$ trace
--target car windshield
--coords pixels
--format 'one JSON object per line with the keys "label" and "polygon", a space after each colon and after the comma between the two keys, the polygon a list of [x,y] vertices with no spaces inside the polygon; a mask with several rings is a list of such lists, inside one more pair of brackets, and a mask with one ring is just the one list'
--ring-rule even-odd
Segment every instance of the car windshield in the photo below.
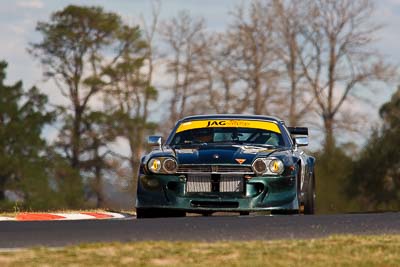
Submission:
{"label": "car windshield", "polygon": [[216,128],[200,128],[183,131],[175,134],[170,145],[175,146],[181,146],[197,144],[240,144],[251,145],[272,146],[276,147],[285,146],[285,144],[281,134],[272,131],[254,128],[242,128],[236,127],[228,128],[226,127],[220,128],[214,127]]}

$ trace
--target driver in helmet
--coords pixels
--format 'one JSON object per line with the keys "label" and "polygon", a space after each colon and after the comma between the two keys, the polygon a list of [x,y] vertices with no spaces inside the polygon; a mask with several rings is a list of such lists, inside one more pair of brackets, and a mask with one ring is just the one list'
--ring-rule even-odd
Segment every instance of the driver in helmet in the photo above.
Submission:
{"label": "driver in helmet", "polygon": [[213,134],[211,130],[209,129],[198,129],[193,132],[193,139],[195,142],[206,143],[213,142]]}

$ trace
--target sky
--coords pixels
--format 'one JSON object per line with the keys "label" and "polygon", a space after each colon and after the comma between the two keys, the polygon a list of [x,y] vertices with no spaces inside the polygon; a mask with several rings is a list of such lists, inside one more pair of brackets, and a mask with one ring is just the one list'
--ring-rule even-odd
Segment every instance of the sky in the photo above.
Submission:
{"label": "sky", "polygon": [[[70,4],[103,6],[106,11],[112,11],[117,13],[125,20],[130,23],[138,22],[141,15],[149,19],[151,15],[151,1],[147,0],[40,0],[0,0],[0,60],[6,60],[8,63],[6,84],[10,84],[22,79],[25,89],[35,85],[48,94],[51,102],[58,103],[65,101],[51,82],[43,80],[42,71],[39,63],[32,58],[27,51],[28,44],[39,40],[40,36],[34,31],[37,21],[48,21],[52,13]],[[208,27],[211,31],[223,31],[229,23],[229,12],[237,5],[241,4],[245,0],[163,0],[161,4],[161,19],[167,19],[176,15],[179,10],[188,10],[194,16],[204,17]],[[375,0],[376,10],[372,20],[384,26],[380,32],[376,46],[393,64],[400,65],[400,53],[399,49],[400,39],[400,0]],[[397,86],[398,81],[393,82],[395,83],[375,89],[372,103],[361,107],[371,113],[372,120],[377,120],[377,114],[379,107],[382,103],[387,102]],[[47,136],[55,135],[56,130],[48,128]]]}

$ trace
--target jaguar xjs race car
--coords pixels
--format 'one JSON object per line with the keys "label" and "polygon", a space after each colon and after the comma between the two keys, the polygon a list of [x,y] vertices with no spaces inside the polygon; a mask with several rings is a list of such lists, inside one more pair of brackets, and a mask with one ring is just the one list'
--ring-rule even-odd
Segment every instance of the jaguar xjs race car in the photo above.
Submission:
{"label": "jaguar xjs race car", "polygon": [[207,214],[220,211],[227,212],[237,212],[243,215],[260,211],[269,211],[273,214],[292,214],[302,212],[306,214],[314,214],[315,190],[314,158],[305,154],[299,147],[308,145],[308,129],[303,127],[286,127],[283,121],[273,117],[250,115],[200,115],[180,119],[164,144],[160,136],[149,136],[149,143],[158,147],[142,158],[138,180],[136,210],[138,218],[177,216],[185,216],[186,212]]}

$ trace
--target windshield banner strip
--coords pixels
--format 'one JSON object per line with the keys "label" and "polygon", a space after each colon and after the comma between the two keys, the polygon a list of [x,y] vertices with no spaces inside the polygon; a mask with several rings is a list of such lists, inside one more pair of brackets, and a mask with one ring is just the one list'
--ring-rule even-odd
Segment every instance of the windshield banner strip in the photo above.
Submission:
{"label": "windshield banner strip", "polygon": [[278,133],[282,133],[281,132],[277,124],[267,121],[245,120],[194,120],[196,121],[185,122],[180,124],[176,132],[177,133],[188,130],[203,128],[253,128],[267,130]]}

